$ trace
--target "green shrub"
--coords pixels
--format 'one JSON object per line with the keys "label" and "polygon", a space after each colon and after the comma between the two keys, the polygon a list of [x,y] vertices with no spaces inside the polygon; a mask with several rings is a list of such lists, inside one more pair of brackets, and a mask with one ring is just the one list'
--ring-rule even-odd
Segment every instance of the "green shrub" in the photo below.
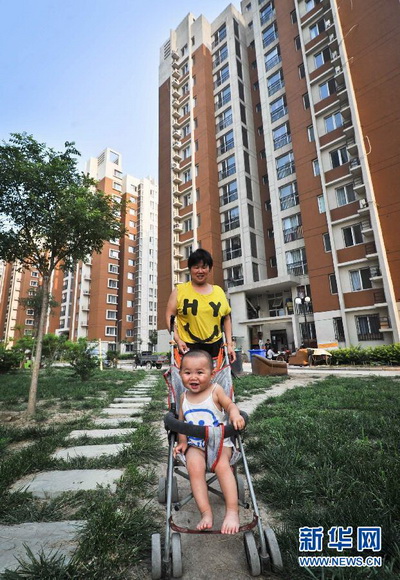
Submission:
{"label": "green shrub", "polygon": [[88,380],[93,374],[98,365],[97,357],[93,356],[87,340],[84,338],[79,338],[77,342],[68,341],[65,343],[66,347],[66,358],[74,370],[76,375],[80,377],[82,381]]}
{"label": "green shrub", "polygon": [[396,343],[394,344],[377,346],[375,347],[367,347],[363,348],[359,345],[342,348],[330,351],[332,355],[332,364],[337,365],[400,365],[400,343]]}
{"label": "green shrub", "polygon": [[14,368],[18,368],[22,359],[21,353],[14,349],[7,349],[4,343],[0,345],[0,373],[5,373],[9,371]]}

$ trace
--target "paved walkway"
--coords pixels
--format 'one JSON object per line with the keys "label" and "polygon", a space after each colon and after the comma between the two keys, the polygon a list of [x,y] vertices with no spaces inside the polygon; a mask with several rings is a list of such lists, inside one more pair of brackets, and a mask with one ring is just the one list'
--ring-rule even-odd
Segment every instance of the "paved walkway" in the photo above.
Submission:
{"label": "paved walkway", "polygon": [[[115,455],[121,452],[128,443],[107,443],[108,438],[118,436],[128,437],[135,431],[135,427],[125,428],[118,428],[120,423],[137,422],[144,408],[151,400],[149,393],[160,376],[149,373],[145,379],[126,391],[123,397],[116,398],[113,403],[102,411],[101,416],[93,420],[94,428],[86,430],[73,430],[65,439],[70,444],[76,439],[87,437],[86,445],[70,446],[58,449],[53,453],[52,458],[68,461],[79,456],[95,458],[105,455]],[[7,568],[11,570],[18,568],[17,558],[26,560],[26,551],[24,545],[28,546],[36,557],[42,551],[48,555],[58,552],[69,557],[78,546],[75,538],[78,530],[84,525],[86,521],[61,521],[59,522],[35,522],[9,526],[0,526],[0,574]],[[123,469],[69,469],[41,472],[26,476],[13,484],[11,491],[27,491],[32,493],[35,498],[49,499],[66,492],[85,490],[94,490],[99,486],[108,486],[114,493],[118,482],[124,473]],[[104,439],[104,444],[92,445],[90,440],[94,438]]]}

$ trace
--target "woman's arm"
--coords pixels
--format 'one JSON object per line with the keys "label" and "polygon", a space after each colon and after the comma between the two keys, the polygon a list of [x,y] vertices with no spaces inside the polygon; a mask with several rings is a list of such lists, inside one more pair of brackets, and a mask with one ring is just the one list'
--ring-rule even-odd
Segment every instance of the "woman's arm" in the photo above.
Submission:
{"label": "woman's arm", "polygon": [[169,298],[168,301],[166,309],[166,322],[168,330],[171,331],[170,325],[171,323],[171,316],[172,316],[176,317],[177,313],[177,289],[174,289],[171,293]]}
{"label": "woman's arm", "polygon": [[232,330],[232,324],[231,315],[229,314],[224,317],[224,329],[227,345],[228,356],[231,363],[233,363],[236,359],[236,355],[235,351],[233,347]]}

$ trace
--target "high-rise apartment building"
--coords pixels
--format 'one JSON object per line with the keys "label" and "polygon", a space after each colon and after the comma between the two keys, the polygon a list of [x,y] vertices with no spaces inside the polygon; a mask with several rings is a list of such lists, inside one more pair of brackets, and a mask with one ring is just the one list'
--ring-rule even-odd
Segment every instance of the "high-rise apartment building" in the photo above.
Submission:
{"label": "high-rise apartment building", "polygon": [[320,346],[375,345],[399,341],[400,243],[395,228],[400,216],[400,147],[399,88],[400,53],[396,49],[400,25],[400,4],[393,1],[384,2],[341,0],[243,0],[240,12],[230,5],[211,23],[188,14],[161,48],[159,74],[160,152],[159,170],[160,210],[159,316],[161,330],[167,298],[174,284],[189,279],[186,259],[191,249],[200,246],[212,251],[217,263],[213,281],[224,285],[231,303],[234,335],[245,348],[269,337],[279,346],[297,347],[303,342]]}
{"label": "high-rise apartment building", "polygon": [[[114,198],[124,209],[121,214],[127,234],[123,238],[105,242],[101,254],[93,253],[87,263],[79,262],[72,272],[55,271],[51,283],[51,293],[58,305],[48,320],[46,332],[65,334],[73,341],[83,336],[93,342],[101,339],[104,350],[118,350],[125,352],[150,349],[154,343],[154,335],[157,325],[157,240],[158,218],[158,187],[152,179],[139,179],[122,173],[122,154],[107,148],[96,158],[91,158],[87,164],[87,173],[98,182],[98,188]],[[19,271],[15,265],[7,264],[0,279],[0,319],[2,338],[12,340],[23,334],[34,334],[35,319],[33,310],[22,307],[18,300],[32,294],[41,284],[39,273],[32,270]]]}

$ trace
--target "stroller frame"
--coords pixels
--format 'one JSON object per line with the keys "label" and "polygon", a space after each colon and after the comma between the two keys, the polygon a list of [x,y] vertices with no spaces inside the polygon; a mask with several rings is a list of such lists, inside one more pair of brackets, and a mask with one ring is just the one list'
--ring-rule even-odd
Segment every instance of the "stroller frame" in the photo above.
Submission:
{"label": "stroller frame", "polygon": [[[174,458],[173,451],[179,433],[205,438],[205,426],[190,425],[178,419],[176,403],[170,404],[170,411],[165,415],[164,420],[165,427],[168,432],[169,445],[166,478],[160,478],[158,497],[159,503],[166,503],[166,519],[164,543],[164,550],[162,550],[160,534],[152,534],[152,580],[157,580],[182,577],[183,572],[180,533],[199,534],[220,534],[221,530],[200,530],[181,527],[174,523],[172,515],[173,506],[176,512],[194,498],[192,492],[183,499],[178,501],[178,492],[174,472],[189,481],[189,475],[182,470]],[[271,570],[279,570],[283,568],[281,555],[274,531],[268,525],[264,528],[260,514],[248,464],[240,433],[234,429],[233,425],[227,425],[225,429],[225,437],[235,437],[241,455],[241,459],[250,497],[250,504],[245,501],[244,494],[244,484],[234,465],[234,473],[238,488],[239,505],[246,509],[253,508],[253,517],[251,522],[240,526],[239,532],[244,532],[244,545],[247,562],[252,576],[258,576]],[[214,474],[206,478],[208,491],[222,498],[223,493],[210,485],[218,479]],[[175,343],[173,333],[175,317],[171,317],[171,365],[174,364]],[[225,364],[230,365],[224,336],[224,343],[223,348]],[[259,547],[252,531],[257,526]],[[241,412],[247,424],[248,418],[246,414]]]}

